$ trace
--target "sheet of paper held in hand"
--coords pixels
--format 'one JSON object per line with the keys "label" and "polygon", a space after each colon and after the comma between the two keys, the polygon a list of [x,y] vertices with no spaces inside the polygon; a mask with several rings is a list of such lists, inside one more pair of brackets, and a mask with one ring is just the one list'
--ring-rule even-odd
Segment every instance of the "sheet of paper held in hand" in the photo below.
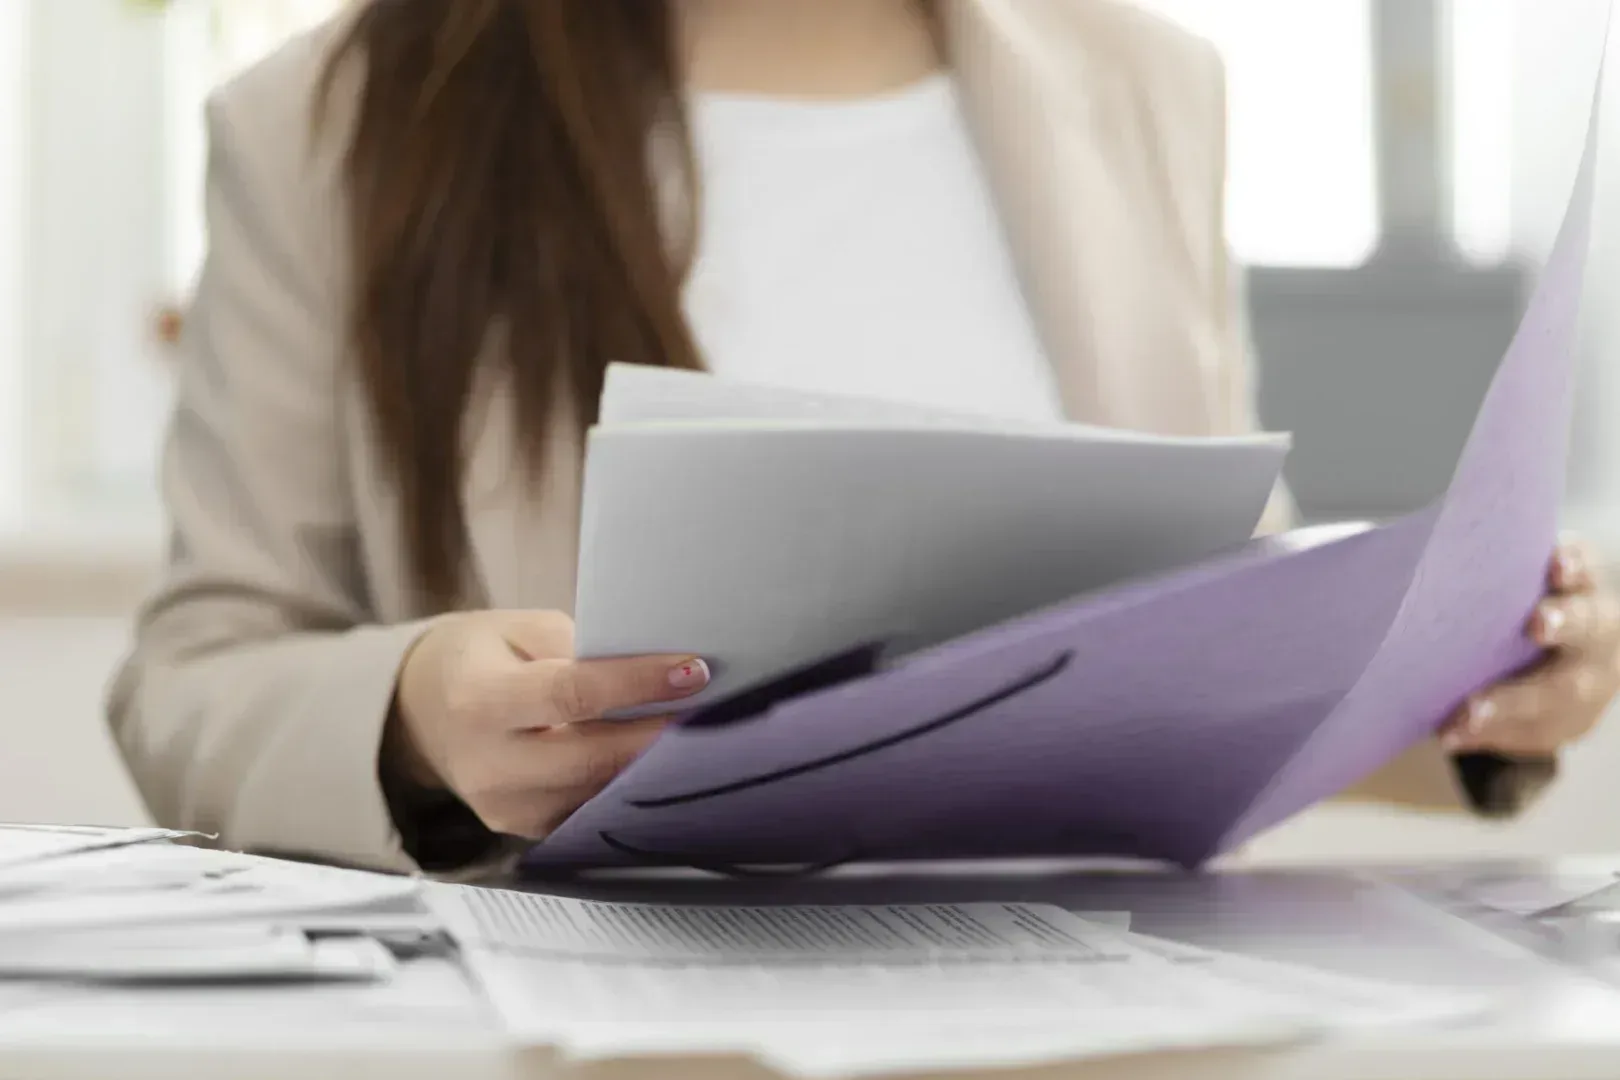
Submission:
{"label": "sheet of paper held in hand", "polygon": [[[730,588],[732,570],[713,552],[662,564],[667,553],[753,534],[748,506],[733,506],[721,527],[694,507],[723,504],[735,490],[693,500],[690,468],[669,479],[668,521],[640,519],[613,496],[587,516],[580,641],[593,648],[593,618],[626,628],[651,611],[662,638],[616,645],[701,650],[709,642],[753,649],[723,636],[745,624],[765,655],[807,626],[839,628],[834,640],[794,640],[810,652],[854,650],[859,664],[672,725],[633,765],[526,856],[530,865],[830,865],[844,862],[1080,855],[1146,858],[1197,866],[1366,777],[1429,738],[1466,696],[1520,670],[1539,655],[1523,628],[1541,597],[1561,515],[1581,301],[1590,236],[1599,117],[1596,96],[1568,211],[1513,339],[1496,370],[1448,490],[1427,508],[1375,528],[1263,541],[1195,565],[1071,599],[879,664],[857,646],[915,629],[866,619],[872,611],[923,614],[929,629],[980,619],[1002,601],[1023,608],[1052,586],[1078,595],[1084,570],[1109,565],[1099,520],[1166,528],[1153,499],[1199,508],[1194,547],[1257,511],[1263,448],[1165,445],[898,426],[872,437],[892,448],[938,439],[927,460],[940,461],[948,440],[985,440],[954,460],[948,483],[913,461],[905,500],[877,500],[857,518],[827,526],[812,502],[794,502],[803,473],[753,446],[756,432],[740,420],[691,437],[694,455],[714,454],[715,477],[760,465],[777,480],[768,511],[835,550],[804,552],[796,541],[737,560],[738,581],[783,577],[784,587]],[[819,430],[780,427],[782,441],[827,437],[808,459],[864,477],[869,427],[842,431],[818,420]],[[906,526],[911,500],[949,509],[928,530],[948,558],[919,559],[883,525]],[[1006,561],[958,606],[951,559],[984,553]],[[606,429],[604,468],[616,454],[643,455],[658,424],[629,423]],[[881,574],[828,576],[847,543]],[[1140,489],[1087,487],[1151,459]],[[1080,561],[1064,570],[1046,559],[1083,535],[1100,541],[1072,547]],[[622,579],[596,578],[650,551],[656,556]],[[961,506],[961,485],[987,501]],[[669,583],[702,564],[706,577]],[[988,476],[1019,476],[1000,489]]]}
{"label": "sheet of paper held in hand", "polygon": [[896,1067],[1002,1065],[1180,1047],[1265,1044],[1309,1038],[1341,1027],[1468,1015],[1482,1003],[1232,959],[1130,935],[1116,914],[1090,920],[1047,905],[992,904],[892,906],[706,907],[605,903],[506,891],[430,885],[425,897],[456,937],[510,1034],[526,1044],[554,1046],[581,1057],[663,1053],[747,1053],[799,1075],[850,1075]]}
{"label": "sheet of paper held in hand", "polygon": [[1281,469],[1290,441],[1282,434],[1210,439],[1157,437],[1079,425],[1001,423],[882,402],[773,389],[689,372],[616,365],[609,372],[585,467],[576,616],[576,647],[584,657],[691,651],[706,657],[714,674],[711,687],[687,702],[694,707],[860,643],[879,641],[905,647],[935,643],[1107,584],[1176,567],[1240,546],[1251,536]]}

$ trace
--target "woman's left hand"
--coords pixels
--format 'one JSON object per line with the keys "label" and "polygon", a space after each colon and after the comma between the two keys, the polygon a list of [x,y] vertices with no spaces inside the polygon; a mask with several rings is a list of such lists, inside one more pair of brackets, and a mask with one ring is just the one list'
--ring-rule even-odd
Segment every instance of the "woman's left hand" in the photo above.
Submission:
{"label": "woman's left hand", "polygon": [[1548,650],[1544,660],[1526,673],[1475,694],[1441,730],[1442,745],[1452,753],[1492,752],[1510,757],[1547,758],[1592,729],[1620,691],[1620,596],[1597,577],[1589,551],[1578,542],[1561,545],[1550,566],[1547,594],[1530,621],[1528,632],[1534,642]]}

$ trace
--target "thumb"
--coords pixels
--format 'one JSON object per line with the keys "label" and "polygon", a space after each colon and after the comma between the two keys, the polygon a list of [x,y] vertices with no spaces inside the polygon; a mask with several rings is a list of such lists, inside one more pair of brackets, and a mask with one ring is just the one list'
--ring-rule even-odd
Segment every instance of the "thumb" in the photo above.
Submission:
{"label": "thumb", "polygon": [[539,611],[514,611],[502,612],[498,629],[502,637],[513,651],[524,660],[570,659],[574,657],[574,623],[568,615],[554,610]]}

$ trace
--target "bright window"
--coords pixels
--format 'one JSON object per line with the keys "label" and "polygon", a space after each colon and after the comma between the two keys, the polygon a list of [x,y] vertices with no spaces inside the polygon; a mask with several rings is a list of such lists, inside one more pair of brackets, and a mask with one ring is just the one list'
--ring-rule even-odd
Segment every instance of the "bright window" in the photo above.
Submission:
{"label": "bright window", "polygon": [[1204,36],[1219,48],[1227,64],[1229,121],[1229,235],[1236,257],[1249,264],[1352,266],[1364,260],[1378,242],[1374,173],[1371,26],[1367,0],[1147,0],[1149,5]]}
{"label": "bright window", "polygon": [[1512,238],[1513,132],[1516,0],[1451,0],[1447,5],[1449,54],[1445,57],[1453,90],[1450,140],[1453,180],[1453,228],[1459,251],[1472,262],[1497,262],[1509,253]]}
{"label": "bright window", "polygon": [[210,90],[268,54],[287,38],[335,14],[347,0],[171,0],[169,14],[169,71],[173,137],[170,146],[170,188],[175,192],[171,275],[178,289],[185,290],[200,265],[206,244],[201,217],[202,186],[206,147],[200,112]]}
{"label": "bright window", "polygon": [[[1225,56],[1229,75],[1229,234],[1236,255],[1246,263],[1283,265],[1357,265],[1379,243],[1370,2],[1361,0],[1143,0],[1147,4],[1211,40]],[[1475,262],[1497,262],[1510,250],[1516,16],[1521,0],[1439,0],[1446,21],[1446,50],[1435,62],[1452,86],[1448,151],[1452,158],[1453,213],[1450,225],[1461,253]]]}

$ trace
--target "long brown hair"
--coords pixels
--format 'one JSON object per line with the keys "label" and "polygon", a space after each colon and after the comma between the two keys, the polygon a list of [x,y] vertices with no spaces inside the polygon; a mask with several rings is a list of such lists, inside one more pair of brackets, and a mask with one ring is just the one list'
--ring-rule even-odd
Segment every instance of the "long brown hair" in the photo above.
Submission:
{"label": "long brown hair", "polygon": [[346,164],[353,260],[352,350],[398,492],[411,568],[423,603],[445,609],[462,600],[468,531],[460,495],[468,412],[482,355],[501,366],[530,477],[539,475],[549,426],[565,407],[582,428],[593,423],[608,361],[687,368],[701,366],[678,300],[694,242],[696,181],[682,100],[679,50],[673,5],[659,0],[366,0],[327,70],[326,89],[344,64],[357,63],[365,73]]}

